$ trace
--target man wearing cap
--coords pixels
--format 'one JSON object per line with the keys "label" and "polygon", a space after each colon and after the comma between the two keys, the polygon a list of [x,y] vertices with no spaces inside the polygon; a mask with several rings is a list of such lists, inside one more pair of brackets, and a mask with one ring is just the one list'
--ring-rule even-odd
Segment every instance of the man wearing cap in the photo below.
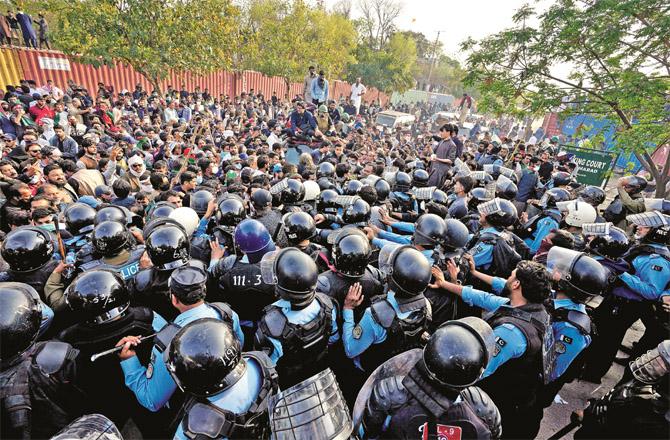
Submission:
{"label": "man wearing cap", "polygon": [[245,340],[241,330],[238,315],[225,303],[208,303],[204,301],[207,291],[207,272],[200,268],[191,266],[183,266],[173,271],[168,282],[172,304],[180,313],[173,322],[164,327],[156,336],[148,367],[142,366],[137,357],[134,349],[139,343],[139,336],[128,336],[121,339],[116,346],[124,346],[119,355],[126,385],[136,396],[141,405],[152,411],[158,411],[166,405],[174,393],[177,387],[164,362],[163,353],[176,333],[189,323],[204,318],[210,318],[219,319],[230,324],[241,343]]}

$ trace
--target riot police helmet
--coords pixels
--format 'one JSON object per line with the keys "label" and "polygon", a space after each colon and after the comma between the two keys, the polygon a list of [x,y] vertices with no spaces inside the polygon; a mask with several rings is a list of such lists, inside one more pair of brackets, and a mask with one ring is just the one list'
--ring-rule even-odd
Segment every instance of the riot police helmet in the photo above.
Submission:
{"label": "riot police helmet", "polygon": [[593,185],[589,185],[580,191],[578,195],[579,199],[584,201],[595,207],[597,207],[603,203],[606,199],[606,195],[605,191],[601,188]]}
{"label": "riot police helmet", "polygon": [[595,208],[587,202],[575,200],[572,200],[567,202],[559,202],[557,205],[560,211],[564,213],[563,221],[566,225],[581,228],[583,224],[596,222],[597,216],[597,212]]}
{"label": "riot police helmet", "polygon": [[437,215],[428,213],[420,216],[416,222],[412,241],[414,245],[430,248],[444,243],[447,228],[444,220]]}
{"label": "riot police helmet", "polygon": [[331,189],[322,191],[317,200],[317,212],[325,214],[338,214],[338,205],[336,201],[338,196],[337,192]]}
{"label": "riot police helmet", "polygon": [[487,365],[495,342],[495,337],[491,326],[482,319],[474,317],[468,317],[457,320],[447,321],[438,328],[432,335],[424,348],[419,371],[423,370],[431,383],[439,387],[458,390],[473,385],[479,380]]}
{"label": "riot police helmet", "polygon": [[322,177],[317,180],[317,184],[318,184],[321,191],[330,190],[334,190],[336,189],[336,185],[329,179],[325,177]]}
{"label": "riot police helmet", "polygon": [[271,193],[267,190],[262,188],[259,188],[254,191],[251,196],[251,201],[252,205],[256,211],[259,211],[268,208],[272,208],[272,197]]}
{"label": "riot police helmet", "polygon": [[271,236],[266,227],[261,223],[256,220],[250,219],[244,219],[236,228],[234,234],[234,240],[236,245],[247,257],[252,264],[260,261],[265,254],[274,250],[275,246]]}
{"label": "riot police helmet", "polygon": [[509,200],[513,200],[516,198],[518,190],[517,185],[509,178],[501,174],[498,178],[496,182],[496,196],[503,199]]}
{"label": "riot police helmet", "polygon": [[343,209],[342,219],[347,225],[366,226],[371,218],[371,210],[370,206],[366,201],[359,197],[356,197],[354,201]]}
{"label": "riot police helmet", "polygon": [[377,193],[378,201],[382,202],[386,200],[390,193],[391,189],[389,184],[386,180],[379,178],[374,183],[374,187]]}
{"label": "riot police helmet", "polygon": [[210,191],[203,189],[196,191],[190,195],[190,208],[194,210],[198,215],[201,218],[206,212],[210,201],[214,200],[214,195]]}
{"label": "riot police helmet", "polygon": [[76,236],[91,232],[93,230],[96,212],[92,207],[84,203],[77,202],[69,206],[65,211],[64,217],[67,231],[74,236]]}
{"label": "riot police helmet", "polygon": [[394,291],[397,296],[403,298],[410,298],[422,294],[426,289],[431,278],[431,267],[424,255],[415,248],[408,245],[386,245],[381,250],[379,256],[379,268],[382,273],[386,275],[390,290]]}
{"label": "riot police helmet", "polygon": [[151,221],[157,218],[166,218],[178,207],[172,203],[166,201],[162,201],[155,204],[151,209],[148,214],[148,220]]}
{"label": "riot police helmet", "polygon": [[168,217],[158,217],[147,222],[142,231],[142,234],[145,241],[153,230],[162,226],[167,225],[176,227],[183,231],[187,237],[187,234],[183,227],[180,223],[173,219]]}
{"label": "riot police helmet", "polygon": [[[232,231],[240,222],[246,218],[246,210],[244,204],[240,198],[235,196],[231,196],[226,198],[225,198],[219,202],[216,217],[218,225],[223,227]],[[270,198],[270,205],[271,203],[271,194],[267,191],[263,190]]]}
{"label": "riot police helmet", "polygon": [[569,249],[553,246],[547,255],[547,269],[552,279],[556,284],[558,290],[571,298],[575,301],[584,303],[593,297],[601,294],[606,288],[608,284],[608,271],[597,261],[584,253]]}
{"label": "riot police helmet", "polygon": [[571,197],[568,191],[564,189],[560,188],[553,188],[546,191],[540,200],[540,206],[545,209],[557,207],[557,203],[569,201]]}
{"label": "riot police helmet", "polygon": [[480,204],[477,208],[480,214],[483,215],[487,223],[496,228],[504,228],[514,225],[518,220],[518,216],[516,208],[510,201],[498,198],[496,198],[487,202]]}
{"label": "riot police helmet", "polygon": [[586,238],[592,237],[587,246],[587,251],[593,254],[598,255],[613,260],[618,259],[628,251],[630,244],[627,234],[621,229],[615,226],[611,223],[591,223],[582,225],[582,232]]}
{"label": "riot police helmet", "polygon": [[325,178],[328,179],[332,179],[335,175],[335,167],[332,163],[328,162],[323,162],[318,165],[317,169],[316,174],[317,179]]}
{"label": "riot police helmet", "polygon": [[280,202],[284,204],[294,204],[300,202],[304,199],[305,193],[305,188],[302,182],[298,180],[294,179],[286,179],[286,187],[281,191],[280,196]]}
{"label": "riot police helmet", "polygon": [[315,236],[316,232],[316,226],[313,217],[305,212],[300,211],[298,212],[287,213],[282,220],[283,227],[288,240],[289,245],[293,246],[297,245],[303,241],[308,240]]}
{"label": "riot police helmet", "polygon": [[352,196],[357,195],[360,190],[363,186],[363,183],[358,180],[349,180],[344,186],[343,190],[343,194],[346,195]]}
{"label": "riot police helmet", "polygon": [[472,189],[469,194],[470,196],[468,203],[468,209],[472,210],[476,209],[478,205],[484,202],[491,200],[491,198],[488,193],[486,189],[482,187],[478,187]]}
{"label": "riot police helmet", "polygon": [[555,187],[560,187],[569,185],[572,181],[572,177],[571,177],[570,173],[568,173],[563,171],[559,171],[552,174],[552,178],[554,186]]}
{"label": "riot police helmet", "polygon": [[124,282],[119,273],[105,269],[96,269],[79,274],[67,288],[64,294],[65,300],[71,310],[88,322],[99,324],[113,320],[126,312],[130,303],[130,295]]}
{"label": "riot police helmet", "polygon": [[170,344],[166,364],[167,369],[177,385],[184,392],[203,398],[217,394],[231,387],[242,378],[246,370],[246,362],[242,357],[242,348],[230,325],[220,320],[212,318],[203,318],[189,323],[177,332]]}
{"label": "riot police helmet", "polygon": [[398,172],[395,174],[395,178],[393,186],[393,191],[396,192],[405,193],[410,191],[412,184],[412,179],[408,173],[402,172]]}
{"label": "riot police helmet", "polygon": [[198,227],[200,220],[197,213],[193,209],[189,207],[179,207],[169,214],[169,218],[173,219],[182,225],[188,236],[191,237]]}
{"label": "riot police helmet", "polygon": [[160,227],[155,228],[150,232],[146,240],[146,251],[154,267],[160,271],[168,271],[188,264],[190,259],[189,255],[190,251],[190,241],[184,230],[176,226],[166,224]]}
{"label": "riot police helmet", "polygon": [[415,169],[412,174],[412,186],[417,188],[426,187],[429,179],[429,175],[427,171],[423,169]]}
{"label": "riot police helmet", "polygon": [[274,284],[276,292],[281,298],[290,302],[293,309],[301,309],[308,306],[314,300],[318,276],[318,270],[315,261],[308,255],[297,248],[288,247],[266,255],[261,262],[261,269],[264,280],[269,284]]}
{"label": "riot police helmet", "polygon": [[469,239],[469,229],[459,220],[451,218],[445,219],[446,231],[442,247],[447,256],[452,256],[465,247]]}
{"label": "riot police helmet", "polygon": [[101,223],[105,221],[114,221],[126,225],[128,224],[128,213],[122,207],[118,206],[107,206],[99,210],[95,216],[94,223],[96,226]]}
{"label": "riot police helmet", "polygon": [[[642,243],[648,243],[664,245],[670,244],[670,216],[669,216],[658,211],[651,211],[638,214],[628,215],[625,219],[636,227],[636,237],[639,237]],[[639,232],[640,227],[647,229],[646,233],[640,237]]]}
{"label": "riot police helmet", "polygon": [[10,363],[12,359],[21,354],[31,347],[37,338],[42,318],[42,308],[39,296],[33,287],[27,284],[15,282],[0,282],[0,341],[0,360],[4,366]]}
{"label": "riot police helmet", "polygon": [[40,228],[31,226],[25,226],[10,231],[5,238],[0,249],[0,253],[12,272],[28,272],[36,270],[42,267],[50,261],[54,252],[54,246],[50,234],[46,231]]}
{"label": "riot police helmet", "polygon": [[131,240],[129,231],[125,225],[115,221],[103,221],[94,228],[91,238],[91,242],[95,250],[104,257],[109,257],[114,256],[131,246]]}
{"label": "riot police helmet", "polygon": [[334,264],[337,272],[347,277],[355,278],[359,278],[364,275],[366,269],[370,258],[372,254],[372,250],[369,241],[365,235],[357,229],[351,228],[345,228],[346,232],[338,235],[333,246],[333,252],[332,250]]}

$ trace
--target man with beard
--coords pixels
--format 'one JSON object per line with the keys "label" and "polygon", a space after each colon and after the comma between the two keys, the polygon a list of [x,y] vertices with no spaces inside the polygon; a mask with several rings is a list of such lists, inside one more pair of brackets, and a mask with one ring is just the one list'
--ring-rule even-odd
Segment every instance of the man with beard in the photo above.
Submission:
{"label": "man with beard", "polygon": [[12,211],[22,211],[20,210],[29,211],[30,209],[30,202],[32,197],[32,193],[28,185],[21,183],[17,183],[9,187],[6,192],[7,200],[0,209],[0,229],[4,232],[9,232],[10,228],[7,220],[8,213]]}
{"label": "man with beard", "polygon": [[67,135],[65,130],[62,126],[58,125],[54,127],[55,136],[52,137],[49,142],[50,145],[57,148],[62,152],[64,157],[72,159],[75,159],[79,150],[79,146],[75,140],[71,136]]}
{"label": "man with beard", "polygon": [[144,161],[140,155],[134,155],[128,159],[128,172],[120,179],[126,180],[130,184],[132,193],[137,192],[141,190],[141,185],[140,180],[141,176],[146,172],[146,166]]}
{"label": "man with beard", "polygon": [[77,167],[81,169],[97,169],[98,167],[97,145],[93,143],[90,139],[85,139],[82,143],[84,154],[77,162]]}
{"label": "man with beard", "polygon": [[51,163],[44,168],[44,175],[48,183],[54,185],[59,189],[60,189],[63,195],[63,203],[70,204],[75,202],[79,199],[77,193],[73,187],[67,182],[64,171],[58,163]]}

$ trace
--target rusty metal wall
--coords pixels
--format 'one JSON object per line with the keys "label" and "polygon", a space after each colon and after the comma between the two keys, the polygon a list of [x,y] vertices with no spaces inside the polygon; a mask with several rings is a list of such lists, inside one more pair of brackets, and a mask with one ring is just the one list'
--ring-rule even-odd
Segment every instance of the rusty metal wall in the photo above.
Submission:
{"label": "rusty metal wall", "polygon": [[20,62],[15,51],[8,48],[0,48],[0,89],[5,90],[7,85],[18,85],[21,78],[23,78],[23,73]]}

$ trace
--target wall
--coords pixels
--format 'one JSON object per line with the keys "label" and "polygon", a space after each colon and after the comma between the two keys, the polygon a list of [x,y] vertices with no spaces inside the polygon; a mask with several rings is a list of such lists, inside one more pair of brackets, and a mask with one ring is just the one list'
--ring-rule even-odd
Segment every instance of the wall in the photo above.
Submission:
{"label": "wall", "polygon": [[[33,79],[41,87],[50,78],[60,88],[66,88],[69,78],[88,89],[95,96],[98,82],[102,82],[107,86],[112,85],[117,93],[124,89],[131,91],[135,89],[136,84],[142,84],[145,90],[151,90],[149,82],[130,66],[119,63],[112,67],[102,66],[98,68],[77,62],[60,52],[20,48],[0,48],[0,89],[4,89],[6,85],[17,85],[20,79]],[[282,98],[286,93],[286,84],[283,78],[266,76],[258,72],[250,71],[234,72],[221,71],[202,76],[188,73],[178,75],[173,72],[160,84],[163,91],[170,85],[179,90],[184,83],[187,90],[193,90],[197,85],[203,91],[206,87],[213,96],[224,95],[235,96],[253,89],[256,93],[261,92],[269,98],[274,91]],[[330,80],[331,98],[349,97],[351,87],[348,83],[337,80]],[[387,96],[370,87],[364,98],[368,101],[379,99],[385,104],[389,101]],[[290,83],[289,98],[302,93],[302,83]]]}

